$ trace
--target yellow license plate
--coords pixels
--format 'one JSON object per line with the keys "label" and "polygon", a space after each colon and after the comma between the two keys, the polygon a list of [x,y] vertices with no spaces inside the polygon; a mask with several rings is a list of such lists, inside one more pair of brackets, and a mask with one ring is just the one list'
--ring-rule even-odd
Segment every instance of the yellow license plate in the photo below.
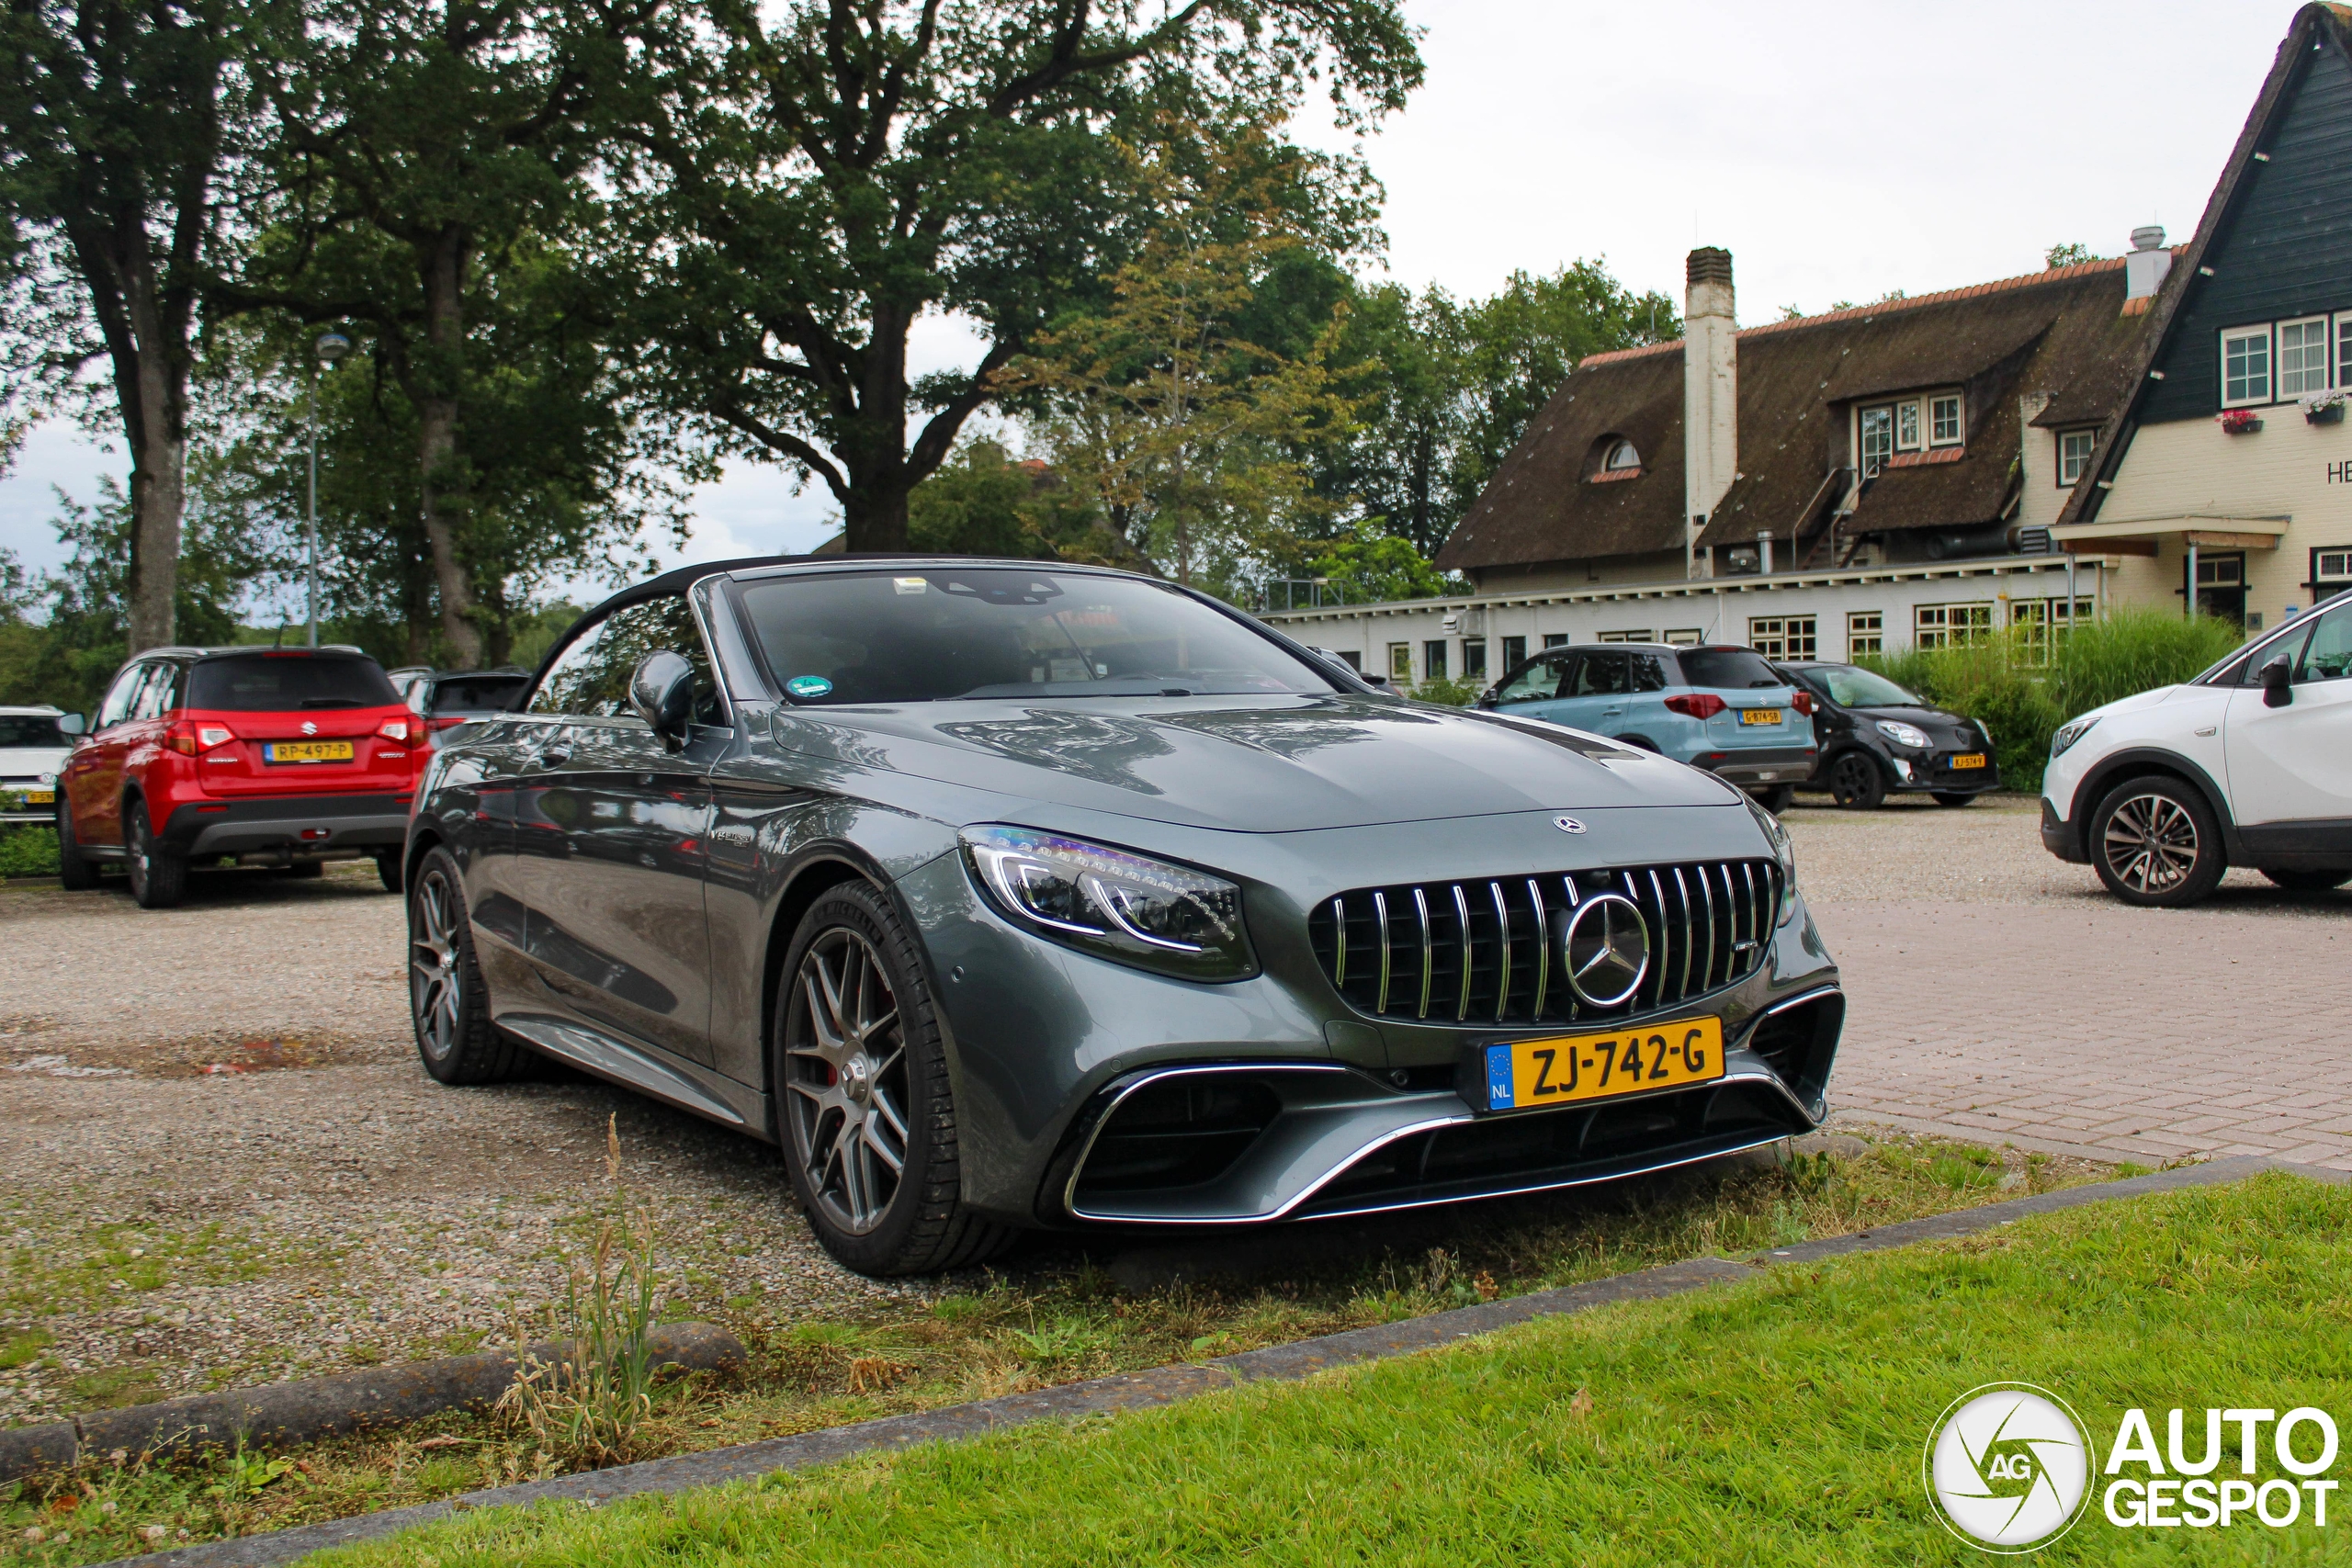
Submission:
{"label": "yellow license plate", "polygon": [[317,762],[352,760],[355,754],[354,743],[347,740],[331,741],[276,742],[266,745],[266,757],[274,762]]}
{"label": "yellow license plate", "polygon": [[1955,770],[1971,769],[1981,769],[1986,766],[1987,759],[1984,753],[1957,754],[1951,758],[1950,765]]}
{"label": "yellow license plate", "polygon": [[1769,709],[1742,709],[1740,715],[1740,720],[1743,725],[1780,725],[1782,721],[1782,710],[1772,708]]}
{"label": "yellow license plate", "polygon": [[1485,1048],[1488,1111],[1532,1109],[1716,1080],[1724,1074],[1720,1020],[1711,1016],[1650,1025],[1639,1029],[1517,1041]]}
{"label": "yellow license plate", "polygon": [[53,805],[55,800],[54,791],[48,788],[24,791],[21,797],[26,805]]}

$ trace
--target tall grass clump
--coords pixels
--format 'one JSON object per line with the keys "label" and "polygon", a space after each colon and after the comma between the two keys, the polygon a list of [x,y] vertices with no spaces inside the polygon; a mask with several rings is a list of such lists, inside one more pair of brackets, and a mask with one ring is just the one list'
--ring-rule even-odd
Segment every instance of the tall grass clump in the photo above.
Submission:
{"label": "tall grass clump", "polygon": [[2210,617],[2187,618],[2157,609],[2122,609],[2101,620],[2059,633],[2053,646],[2036,645],[2022,629],[2012,629],[1957,647],[1930,649],[1911,649],[1856,660],[1936,705],[1975,719],[1989,733],[2004,784],[2018,790],[2038,791],[2052,734],[2059,725],[2084,712],[2148,689],[2188,681],[2242,645],[2242,634],[2233,624]]}
{"label": "tall grass clump", "polygon": [[596,1466],[634,1459],[638,1429],[651,1413],[655,1370],[650,1337],[658,1306],[652,1216],[620,1180],[620,1154],[616,1118],[608,1121],[607,1175],[611,1195],[598,1215],[589,1255],[570,1259],[560,1330],[571,1343],[571,1355],[551,1365],[529,1356],[496,1408],[511,1426],[531,1434],[544,1451],[575,1464]]}

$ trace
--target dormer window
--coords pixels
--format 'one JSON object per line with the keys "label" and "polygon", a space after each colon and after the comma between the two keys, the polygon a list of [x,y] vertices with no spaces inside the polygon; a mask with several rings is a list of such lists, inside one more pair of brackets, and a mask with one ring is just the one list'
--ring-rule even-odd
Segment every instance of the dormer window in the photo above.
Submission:
{"label": "dormer window", "polygon": [[1587,452],[1585,474],[1587,482],[1597,483],[1635,479],[1643,475],[1642,462],[1637,449],[1629,439],[1612,434],[1600,436]]}
{"label": "dormer window", "polygon": [[1604,465],[1605,470],[1612,472],[1640,468],[1641,461],[1636,449],[1630,441],[1621,438],[1610,448]]}
{"label": "dormer window", "polygon": [[1929,399],[1930,441],[1932,446],[1939,446],[1958,445],[1963,441],[1962,398],[1956,394],[1944,394]]}
{"label": "dormer window", "polygon": [[1921,446],[1920,431],[1919,405],[1914,400],[1896,405],[1895,434],[1895,446],[1901,450],[1913,450]]}

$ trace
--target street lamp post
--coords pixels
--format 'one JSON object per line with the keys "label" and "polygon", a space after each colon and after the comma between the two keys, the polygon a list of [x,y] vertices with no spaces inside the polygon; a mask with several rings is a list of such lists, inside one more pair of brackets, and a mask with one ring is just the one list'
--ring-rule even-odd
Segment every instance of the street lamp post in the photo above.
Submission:
{"label": "street lamp post", "polygon": [[331,367],[350,349],[350,339],[331,331],[316,339],[310,379],[309,421],[308,498],[306,525],[307,589],[307,646],[314,649],[319,644],[317,492],[318,386],[321,362]]}

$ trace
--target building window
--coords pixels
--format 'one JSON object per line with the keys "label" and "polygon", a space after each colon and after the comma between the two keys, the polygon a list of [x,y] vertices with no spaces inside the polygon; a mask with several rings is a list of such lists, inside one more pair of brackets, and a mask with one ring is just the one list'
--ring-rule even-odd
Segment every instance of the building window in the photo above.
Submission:
{"label": "building window", "polygon": [[1412,682],[1411,645],[1403,641],[1388,644],[1389,678],[1394,684],[1409,685]]}
{"label": "building window", "polygon": [[1362,673],[1362,653],[1354,650],[1340,650],[1339,657],[1352,671]]}
{"label": "building window", "polygon": [[2335,321],[2337,337],[2335,386],[2352,389],[2352,311],[2338,314]]}
{"label": "building window", "polygon": [[1893,410],[1891,405],[1862,409],[1860,415],[1860,469],[1865,479],[1876,477],[1894,450]]}
{"label": "building window", "polygon": [[1962,444],[1963,436],[1961,396],[1954,394],[1930,399],[1930,445],[1940,446]]}
{"label": "building window", "polygon": [[1427,640],[1424,644],[1424,679],[1432,682],[1445,681],[1448,677],[1448,644],[1443,639]]}
{"label": "building window", "polygon": [[1768,660],[1813,660],[1816,651],[1816,618],[1813,616],[1777,616],[1773,617],[1751,617],[1748,623],[1750,646]]}
{"label": "building window", "polygon": [[1665,633],[1664,641],[1671,646],[1683,647],[1697,647],[1702,643],[1704,634],[1702,628],[1669,629]]}
{"label": "building window", "polygon": [[1921,446],[1920,436],[1919,404],[1915,401],[1897,405],[1895,411],[1895,447],[1901,450],[1916,449]]}
{"label": "building window", "polygon": [[1598,640],[1602,643],[1645,643],[1655,640],[1652,632],[1647,629],[1604,631],[1599,634]]}
{"label": "building window", "polygon": [[1542,647],[1546,649],[1566,646],[1570,640],[1566,634],[1556,633],[1555,634],[1544,634]]}
{"label": "building window", "polygon": [[1506,671],[1513,670],[1525,661],[1527,655],[1527,638],[1523,637],[1506,637],[1501,639],[1502,650],[1502,665]]}
{"label": "building window", "polygon": [[2222,333],[2222,400],[2225,407],[2271,401],[2271,344],[2269,328],[2266,326]]}
{"label": "building window", "polygon": [[1641,464],[1637,450],[1629,440],[1620,439],[1610,447],[1604,466],[1609,472],[1640,468]]}
{"label": "building window", "polygon": [[1487,670],[1487,645],[1485,639],[1464,639],[1463,646],[1463,676],[1464,680],[1484,680]]}
{"label": "building window", "polygon": [[2314,604],[2352,589],[2352,549],[2318,549],[2312,553],[2312,587]]}
{"label": "building window", "polygon": [[1883,612],[1849,612],[1847,619],[1848,637],[1847,655],[1849,659],[1883,652]]}
{"label": "building window", "polygon": [[2058,436],[2057,485],[2062,488],[2073,487],[2078,481],[2089,461],[2097,438],[2096,430],[2063,431]]}
{"label": "building window", "polygon": [[1915,615],[1915,645],[1923,649],[1960,646],[1986,639],[1992,628],[1992,604],[1981,603],[1916,606]]}
{"label": "building window", "polygon": [[2083,595],[2070,602],[2063,596],[2055,598],[2012,600],[2009,612],[2011,627],[2019,632],[2026,661],[2038,665],[2048,665],[2058,635],[2094,617],[2094,599]]}
{"label": "building window", "polygon": [[2279,398],[2292,398],[2324,389],[2329,386],[2330,331],[2326,317],[2280,323],[2277,330],[2278,385]]}

